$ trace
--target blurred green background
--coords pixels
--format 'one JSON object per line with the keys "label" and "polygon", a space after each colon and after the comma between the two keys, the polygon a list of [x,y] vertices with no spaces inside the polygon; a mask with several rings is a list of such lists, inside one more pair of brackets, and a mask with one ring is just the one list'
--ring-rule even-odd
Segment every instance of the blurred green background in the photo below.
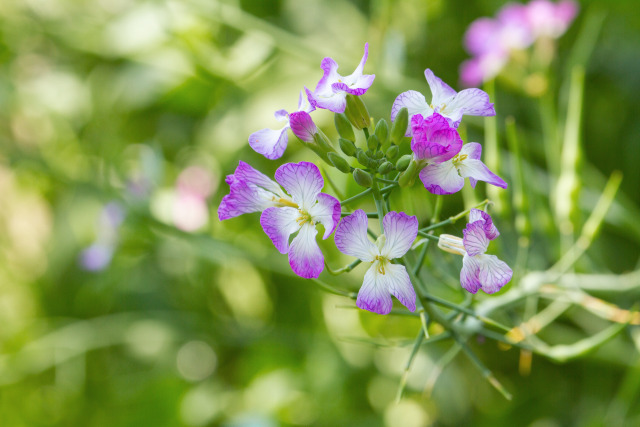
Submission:
{"label": "blurred green background", "polygon": [[[423,71],[427,67],[458,89],[458,66],[467,56],[461,43],[465,29],[476,17],[493,15],[504,1],[332,0],[322,1],[110,0],[1,0],[0,11],[0,426],[262,426],[295,425],[393,426],[452,425],[507,426],[640,425],[640,338],[634,325],[596,353],[563,365],[534,356],[530,374],[519,372],[519,351],[501,349],[492,341],[479,339],[474,349],[515,397],[508,403],[460,356],[445,368],[430,395],[423,393],[427,379],[451,343],[438,343],[422,349],[414,362],[403,399],[397,404],[394,396],[419,323],[414,319],[378,316],[353,310],[351,300],[321,292],[314,284],[294,276],[259,226],[257,213],[220,223],[215,210],[228,188],[224,181],[242,159],[270,176],[283,161],[309,160],[311,155],[292,139],[282,161],[267,161],[248,147],[248,135],[261,128],[278,126],[272,115],[278,109],[294,110],[302,86],[314,88],[321,75],[320,60],[327,55],[336,59],[345,75],[358,64],[365,41],[371,45],[365,72],[377,75],[365,99],[373,117],[387,117],[396,94],[411,89],[428,93]],[[638,300],[640,237],[640,120],[640,18],[636,1],[580,1],[581,13],[560,43],[553,71],[560,110],[576,39],[589,19],[600,24],[586,68],[580,167],[582,218],[587,217],[612,170],[623,171],[622,187],[599,236],[576,268],[581,273],[622,274],[633,283],[618,293],[615,279],[608,299],[628,309]],[[495,98],[500,133],[507,115],[515,117],[529,165],[538,176],[531,215],[535,220],[530,268],[546,269],[561,256],[556,226],[539,212],[548,200],[548,191],[537,182],[546,178],[537,102],[498,80]],[[560,341],[576,336],[574,321],[584,314],[575,309],[559,320],[548,338]],[[508,215],[497,221],[503,231],[505,260],[514,262],[517,237]],[[427,219],[420,197],[428,197],[418,185],[404,200],[410,212]],[[332,281],[344,289],[358,290],[364,269]],[[335,267],[351,261],[337,253],[330,239],[320,244]],[[482,120],[469,119],[470,138],[482,142]],[[323,110],[313,116],[322,129],[332,128],[333,115]],[[455,197],[445,205],[444,217],[461,211],[463,200]],[[434,253],[433,270],[443,257]],[[460,226],[445,231],[460,234]],[[510,181],[508,166],[501,173]]]}

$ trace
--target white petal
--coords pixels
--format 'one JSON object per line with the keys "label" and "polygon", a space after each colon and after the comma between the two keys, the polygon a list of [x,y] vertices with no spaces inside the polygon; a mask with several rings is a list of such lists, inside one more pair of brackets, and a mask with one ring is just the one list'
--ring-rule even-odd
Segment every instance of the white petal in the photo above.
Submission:
{"label": "white petal", "polygon": [[481,267],[479,273],[478,278],[482,286],[483,291],[489,294],[497,292],[507,283],[511,280],[513,273],[510,267],[504,262],[494,255],[485,255],[487,254],[474,257],[479,259],[478,260]]}
{"label": "white petal", "polygon": [[376,246],[367,238],[368,219],[366,214],[363,210],[359,209],[352,214],[342,219],[337,228],[334,237],[337,248],[343,253],[347,255],[353,256],[363,261],[368,262],[373,261],[378,253]]}
{"label": "white petal", "polygon": [[389,293],[394,296],[406,307],[411,311],[415,311],[416,305],[416,295],[405,266],[397,264],[393,264],[387,263],[385,266],[385,275],[378,274],[377,277],[378,282],[382,283],[387,288]]}
{"label": "white petal", "polygon": [[284,254],[289,251],[289,236],[300,228],[296,220],[300,215],[297,209],[290,207],[271,207],[263,211],[260,220],[261,226],[267,235],[272,241],[279,252]]}
{"label": "white petal", "polygon": [[471,184],[474,189],[477,179],[502,188],[507,188],[507,183],[488,169],[488,167],[480,160],[468,158],[459,162],[458,169],[462,178],[470,178]]}
{"label": "white petal", "polygon": [[313,220],[321,223],[324,225],[325,231],[323,238],[324,239],[328,238],[330,234],[334,231],[340,219],[341,213],[341,206],[339,201],[334,197],[324,193],[320,193],[317,197],[317,204],[312,207],[308,212]]}
{"label": "white petal", "polygon": [[393,303],[387,286],[383,283],[377,280],[379,274],[377,271],[377,261],[365,273],[363,284],[358,293],[356,304],[359,308],[380,314],[387,314],[391,311]]}
{"label": "white petal", "polygon": [[438,107],[443,104],[448,102],[450,98],[456,95],[456,91],[454,90],[439,78],[435,76],[433,72],[429,69],[426,69],[424,73],[432,94],[432,98],[431,105]]}
{"label": "white petal", "polygon": [[279,130],[268,129],[266,128],[253,133],[249,138],[249,144],[255,151],[272,160],[280,158],[283,154],[287,146],[288,140],[287,130],[289,126],[288,124]]}
{"label": "white petal", "polygon": [[294,272],[301,277],[306,278],[317,278],[324,269],[324,257],[316,241],[317,229],[309,223],[305,223],[301,228],[298,234],[293,240],[289,252],[289,263]]}
{"label": "white petal", "polygon": [[470,223],[469,222],[463,232],[463,243],[466,251],[469,256],[474,256],[485,253],[489,245],[489,241],[484,230],[484,221],[481,220]]}
{"label": "white petal", "polygon": [[458,171],[451,160],[436,164],[430,164],[423,168],[419,175],[420,178],[427,190],[434,194],[442,195],[443,194],[452,194],[462,189],[465,180],[458,174]]}
{"label": "white petal", "polygon": [[[393,104],[391,112],[391,120],[394,121],[400,109],[407,107],[409,116],[409,123],[411,123],[411,118],[416,114],[420,114],[425,118],[430,116],[433,112],[433,110],[426,101],[425,97],[419,92],[411,90],[404,92],[397,96]],[[411,136],[411,126],[408,126],[405,136]]]}
{"label": "white petal", "polygon": [[417,235],[418,229],[418,219],[414,216],[410,216],[402,212],[392,212],[386,214],[383,220],[384,235],[386,240],[384,246],[380,252],[382,256],[388,259],[393,259],[401,257],[410,249]]}
{"label": "white petal", "polygon": [[291,195],[293,200],[298,204],[301,209],[308,210],[316,203],[317,197],[324,184],[322,176],[318,168],[315,164],[307,162],[301,162],[299,163],[287,163],[278,168],[275,174],[276,181]]}

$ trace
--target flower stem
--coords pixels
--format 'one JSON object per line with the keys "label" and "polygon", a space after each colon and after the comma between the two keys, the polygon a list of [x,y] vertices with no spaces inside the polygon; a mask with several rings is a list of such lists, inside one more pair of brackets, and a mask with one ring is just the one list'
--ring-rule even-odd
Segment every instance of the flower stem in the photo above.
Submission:
{"label": "flower stem", "polygon": [[[446,225],[455,223],[456,221],[465,216],[469,213],[471,209],[478,209],[486,205],[491,203],[489,199],[486,199],[480,203],[472,208],[465,210],[454,216],[450,217],[446,220],[440,222],[426,227],[419,230],[419,232],[427,233],[426,232]],[[425,234],[419,233],[423,236]]]}
{"label": "flower stem", "polygon": [[332,275],[337,275],[350,272],[354,268],[362,262],[359,258],[353,262],[352,263],[341,268],[336,270],[332,270],[326,262],[326,259],[325,262],[325,266],[327,270],[327,272],[331,274]]}

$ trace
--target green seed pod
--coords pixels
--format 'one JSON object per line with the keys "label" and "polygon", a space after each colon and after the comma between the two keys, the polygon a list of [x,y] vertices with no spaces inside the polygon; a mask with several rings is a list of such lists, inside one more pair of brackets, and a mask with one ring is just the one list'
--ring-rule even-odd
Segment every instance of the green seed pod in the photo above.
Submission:
{"label": "green seed pod", "polygon": [[336,153],[332,152],[328,152],[327,155],[331,163],[339,170],[344,173],[349,173],[351,172],[351,168],[347,161],[342,157]]}
{"label": "green seed pod", "polygon": [[411,160],[408,166],[404,172],[400,175],[398,179],[398,183],[400,187],[408,187],[412,185],[415,181],[415,175],[418,170],[418,166],[415,160]]}
{"label": "green seed pod", "polygon": [[385,161],[379,166],[378,171],[379,173],[384,175],[390,172],[394,169],[394,167],[392,163],[388,161]]}
{"label": "green seed pod", "polygon": [[401,157],[396,163],[396,169],[399,171],[405,171],[411,162],[412,156],[411,154],[406,154]]}
{"label": "green seed pod", "polygon": [[375,128],[374,134],[376,135],[381,145],[384,146],[388,143],[389,135],[389,128],[386,120],[384,119],[380,119],[377,124]]}
{"label": "green seed pod", "polygon": [[408,124],[408,109],[404,106],[398,113],[392,125],[391,134],[391,139],[395,144],[399,144],[404,136],[407,130]]}
{"label": "green seed pod", "polygon": [[379,144],[379,140],[377,136],[374,134],[372,135],[370,135],[367,141],[367,146],[371,151],[375,152],[377,149]]}
{"label": "green seed pod", "polygon": [[336,113],[334,117],[335,125],[339,135],[343,138],[350,141],[355,142],[355,135],[351,124],[348,119],[344,113]]}
{"label": "green seed pod", "polygon": [[362,149],[358,148],[356,151],[356,157],[358,161],[362,166],[367,167],[369,166],[370,160],[369,158]]}
{"label": "green seed pod", "polygon": [[350,140],[342,138],[339,138],[339,145],[342,152],[346,155],[351,157],[355,156],[356,150],[355,144]]}
{"label": "green seed pod", "polygon": [[372,179],[370,174],[360,169],[356,168],[353,172],[353,177],[356,183],[364,187],[371,187],[372,183]]}
{"label": "green seed pod", "polygon": [[391,145],[387,151],[386,152],[386,157],[391,161],[395,160],[399,154],[399,147],[396,145]]}

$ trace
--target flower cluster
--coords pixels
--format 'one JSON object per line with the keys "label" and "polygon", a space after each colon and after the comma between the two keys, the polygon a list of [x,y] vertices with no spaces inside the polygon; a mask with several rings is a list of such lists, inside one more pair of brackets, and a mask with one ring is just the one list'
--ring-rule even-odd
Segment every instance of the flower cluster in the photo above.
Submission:
{"label": "flower cluster", "polygon": [[[348,76],[338,74],[338,65],[331,57],[322,60],[323,75],[313,91],[305,87],[300,93],[297,111],[292,113],[282,110],[276,111],[276,119],[287,122],[281,130],[262,129],[249,136],[250,147],[270,160],[280,158],[287,147],[289,129],[308,148],[327,164],[352,177],[357,184],[368,188],[357,197],[372,194],[376,203],[377,213],[368,214],[360,208],[352,212],[344,210],[347,203],[323,192],[324,180],[317,165],[309,162],[285,163],[275,171],[275,181],[241,160],[234,173],[225,178],[230,190],[223,198],[218,209],[219,220],[224,220],[250,213],[261,212],[260,225],[278,251],[288,256],[291,269],[301,278],[316,279],[325,269],[325,258],[316,240],[318,223],[324,227],[323,239],[327,239],[335,230],[335,246],[343,253],[357,258],[356,263],[370,263],[355,303],[362,309],[386,315],[392,311],[392,294],[410,311],[416,310],[416,295],[405,261],[405,254],[411,250],[419,231],[417,216],[393,210],[384,195],[398,187],[406,187],[418,175],[427,190],[437,195],[450,194],[460,191],[467,176],[474,188],[478,179],[506,189],[507,184],[481,162],[481,146],[477,143],[464,143],[456,130],[464,115],[492,116],[495,110],[486,93],[479,89],[467,89],[457,93],[428,69],[424,72],[433,96],[430,103],[417,91],[407,91],[397,97],[391,110],[391,130],[385,119],[380,119],[371,133],[372,123],[361,97],[371,86],[376,76],[364,74],[369,45],[365,43],[364,55],[354,72]],[[488,214],[474,210],[459,253],[464,255],[461,283],[464,288],[474,293],[481,289],[488,293],[497,292],[511,277],[493,255],[485,255],[486,245],[475,242],[495,238],[497,233]],[[312,120],[311,115],[317,108],[334,112],[342,155]],[[370,215],[380,222],[380,235],[376,236],[369,228]],[[363,130],[366,147],[357,147],[354,129]],[[407,135],[411,137],[410,153],[398,158]],[[367,234],[374,235],[375,243],[369,240]],[[378,183],[391,183],[382,189]],[[351,166],[356,160],[360,167]]]}
{"label": "flower cluster", "polygon": [[498,12],[496,18],[480,18],[471,24],[466,33],[464,43],[467,50],[473,57],[461,65],[461,80],[465,85],[474,86],[491,79],[497,75],[508,62],[512,52],[528,48],[538,39],[554,39],[563,35],[577,14],[578,6],[573,0],[561,0],[557,3],[547,0],[533,0],[527,4],[508,3]]}

